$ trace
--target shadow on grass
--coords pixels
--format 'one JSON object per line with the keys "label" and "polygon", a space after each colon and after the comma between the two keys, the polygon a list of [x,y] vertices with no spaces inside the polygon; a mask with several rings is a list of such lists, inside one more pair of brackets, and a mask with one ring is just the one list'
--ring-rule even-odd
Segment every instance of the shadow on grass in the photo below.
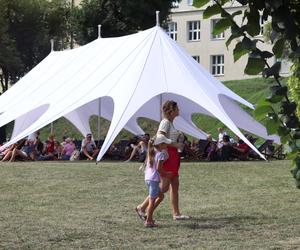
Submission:
{"label": "shadow on grass", "polygon": [[187,222],[180,225],[183,227],[187,227],[187,228],[196,230],[199,229],[203,230],[204,229],[219,229],[223,228],[227,226],[241,226],[247,224],[261,224],[262,219],[267,219],[267,217],[263,216],[264,217],[258,216],[259,217],[253,216],[229,216],[231,217],[226,217],[206,218],[205,217],[199,218],[192,218],[188,221],[185,221]]}

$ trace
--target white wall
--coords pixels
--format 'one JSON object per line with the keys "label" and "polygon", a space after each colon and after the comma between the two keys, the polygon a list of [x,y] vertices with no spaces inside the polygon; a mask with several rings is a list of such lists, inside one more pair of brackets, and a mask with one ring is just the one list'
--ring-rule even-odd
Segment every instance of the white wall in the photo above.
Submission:
{"label": "white wall", "polygon": [[[193,56],[200,56],[200,64],[203,65],[211,73],[211,55],[224,55],[224,76],[215,76],[222,81],[227,80],[234,80],[254,77],[244,74],[244,69],[246,65],[248,56],[246,55],[241,58],[236,62],[234,62],[233,55],[233,50],[237,41],[233,41],[227,49],[225,44],[226,40],[231,36],[230,28],[225,31],[225,38],[220,40],[212,39],[211,32],[212,31],[211,24],[211,19],[215,19],[219,16],[214,16],[210,19],[203,19],[203,11],[206,7],[199,9],[187,4],[188,0],[182,0],[178,8],[174,9],[170,17],[171,21],[177,22],[177,42],[189,52]],[[201,20],[201,39],[198,41],[188,41],[188,32],[187,21],[196,21]],[[244,10],[246,8],[238,4],[228,5],[226,10],[230,13],[240,10]],[[266,43],[260,43],[259,46],[261,49],[271,51],[271,45]],[[241,16],[237,16],[236,21],[238,24],[242,22]],[[269,60],[272,66],[275,59],[273,58]],[[283,66],[285,73],[286,73],[288,66],[284,65]],[[257,38],[263,39],[263,35]]]}

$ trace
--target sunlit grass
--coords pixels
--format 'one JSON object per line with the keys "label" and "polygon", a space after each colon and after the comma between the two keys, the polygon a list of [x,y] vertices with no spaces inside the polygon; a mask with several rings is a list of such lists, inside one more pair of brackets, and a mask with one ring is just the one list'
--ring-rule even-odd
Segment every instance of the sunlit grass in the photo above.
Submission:
{"label": "sunlit grass", "polygon": [[251,162],[202,163],[183,163],[181,167],[181,182],[180,203],[182,212],[193,217],[190,221],[173,222],[168,199],[157,209],[154,216],[160,228],[150,229],[144,228],[134,211],[134,207],[143,200],[146,192],[142,173],[138,171],[139,164],[135,163],[130,164],[117,162],[96,164],[86,162],[12,163],[0,164],[0,249],[168,249],[172,248],[189,249],[295,249],[300,248],[300,237],[299,192],[295,187],[289,172],[290,161],[275,161],[271,162],[253,161]]}

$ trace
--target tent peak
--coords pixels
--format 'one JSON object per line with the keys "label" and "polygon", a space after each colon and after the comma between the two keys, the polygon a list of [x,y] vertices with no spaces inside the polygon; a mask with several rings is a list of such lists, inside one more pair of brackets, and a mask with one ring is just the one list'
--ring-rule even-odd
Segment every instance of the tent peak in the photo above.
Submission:
{"label": "tent peak", "polygon": [[50,39],[51,51],[51,52],[54,51],[54,39]]}
{"label": "tent peak", "polygon": [[160,11],[156,11],[156,26],[160,26],[159,15]]}
{"label": "tent peak", "polygon": [[101,24],[99,24],[98,27],[98,39],[101,38]]}

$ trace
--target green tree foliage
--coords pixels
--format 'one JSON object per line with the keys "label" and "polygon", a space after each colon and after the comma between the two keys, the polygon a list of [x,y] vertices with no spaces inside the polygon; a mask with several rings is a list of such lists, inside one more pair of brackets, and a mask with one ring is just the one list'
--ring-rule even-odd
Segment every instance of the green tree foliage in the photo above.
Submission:
{"label": "green tree foliage", "polygon": [[[294,65],[290,68],[291,72],[295,72],[288,79],[287,83],[289,88],[289,95],[292,101],[296,102],[297,109],[296,113],[299,118],[300,116],[300,76],[296,74],[298,73],[296,72],[300,72],[299,69],[300,66],[295,59],[294,61]],[[288,56],[291,51],[288,41],[281,37],[279,40],[279,37],[276,39],[281,41],[276,44],[276,46],[274,49],[276,52],[277,50],[282,51],[281,59],[288,59]],[[265,42],[271,42],[273,33],[273,29],[272,28],[271,23],[266,23],[264,26],[264,38]],[[277,35],[280,36],[280,34]]]}
{"label": "green tree foliage", "polygon": [[51,1],[43,0],[0,0],[0,7],[1,11],[0,22],[0,79],[3,92],[7,90],[10,84],[14,83],[21,77],[30,70],[46,56],[50,51],[50,39],[54,38],[58,47],[66,47],[68,36],[68,21],[70,14],[70,8],[67,0],[55,0]]}
{"label": "green tree foliage", "polygon": [[[5,18],[5,15],[0,15],[0,76],[1,88],[4,93],[8,88],[9,79],[15,79],[18,71],[18,67],[22,64],[19,53],[16,48],[16,44],[15,39],[11,38],[8,32],[9,22],[8,24],[8,19]],[[0,8],[3,13],[7,12],[7,7],[2,0],[0,0]]]}
{"label": "green tree foliage", "polygon": [[[295,167],[291,172],[296,181],[296,186],[300,189],[300,123],[296,113],[297,104],[289,99],[288,88],[282,85],[280,78],[280,61],[269,66],[267,59],[275,56],[278,58],[282,57],[286,44],[289,48],[287,53],[289,58],[294,64],[292,75],[290,81],[289,88],[299,80],[300,72],[300,21],[300,0],[242,0],[232,1],[240,4],[246,7],[244,11],[239,11],[232,14],[227,11],[225,5],[231,0],[214,0],[212,4],[205,9],[203,16],[209,17],[213,15],[220,14],[222,18],[214,32],[216,34],[220,33],[226,29],[231,29],[231,35],[226,43],[227,46],[238,37],[241,40],[236,43],[233,55],[236,62],[243,55],[248,54],[248,62],[245,68],[245,73],[253,75],[260,73],[266,78],[271,77],[274,79],[270,88],[270,95],[258,103],[254,113],[258,119],[264,119],[269,134],[277,133],[281,138],[281,142],[286,144],[289,148],[289,156],[292,160]],[[261,41],[255,37],[260,33],[260,26],[259,24],[260,14],[265,21],[270,19],[272,30],[271,28],[270,38],[273,45],[272,52],[260,50],[256,45]],[[194,6],[201,7],[212,2],[208,0],[194,0]],[[237,24],[233,17],[237,15],[243,15],[243,20],[242,24]],[[295,92],[298,99],[298,93]]]}
{"label": "green tree foliage", "polygon": [[74,10],[74,20],[76,28],[75,33],[76,42],[80,44],[85,44],[97,38],[98,36],[98,25],[102,24],[102,36],[105,37],[121,36],[137,32],[139,30],[143,30],[154,26],[156,22],[155,15],[155,11],[160,10],[160,17],[161,21],[165,21],[170,13],[171,5],[176,1],[170,0],[163,0],[165,1],[157,0],[83,0],[80,7]]}
{"label": "green tree foliage", "polygon": [[[66,47],[68,44],[70,29],[70,18],[71,14],[69,0],[54,0],[50,1],[44,0],[0,0],[0,8],[1,12],[0,19],[0,80],[1,86],[0,91],[0,95],[8,89],[10,84],[13,84],[43,59],[50,51],[50,39],[54,38],[58,49]],[[5,127],[0,127],[0,143],[6,140]]]}
{"label": "green tree foliage", "polygon": [[289,91],[290,91],[291,98],[297,105],[297,116],[300,117],[300,77],[299,72],[300,74],[299,66],[300,68],[300,64],[295,63],[291,68],[291,70],[293,73],[293,75],[289,77],[288,82]]}

